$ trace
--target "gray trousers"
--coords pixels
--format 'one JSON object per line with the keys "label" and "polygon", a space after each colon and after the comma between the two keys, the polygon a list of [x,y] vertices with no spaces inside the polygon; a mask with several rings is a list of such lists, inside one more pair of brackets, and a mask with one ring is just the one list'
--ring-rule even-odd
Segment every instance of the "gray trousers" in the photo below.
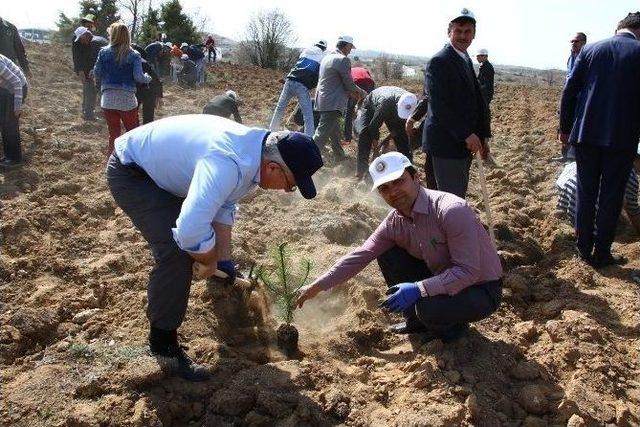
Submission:
{"label": "gray trousers", "polygon": [[[478,321],[488,317],[497,310],[501,302],[502,296],[502,279],[473,285],[466,288],[454,295],[439,295],[431,297],[422,297],[412,306],[403,313],[407,320],[413,320],[417,319],[433,333],[443,338],[447,338],[451,334],[465,328],[469,323]],[[414,257],[398,246],[394,246],[378,258],[378,263],[384,278],[389,287],[405,282],[414,282],[433,276],[423,260]]]}
{"label": "gray trousers", "polygon": [[83,97],[82,104],[82,115],[84,119],[93,119],[95,115],[94,113],[96,102],[97,91],[95,81],[88,79],[83,81],[82,88],[83,92],[82,93]]}
{"label": "gray trousers", "polygon": [[147,316],[152,327],[167,330],[175,330],[180,326],[185,316],[191,284],[193,260],[189,254],[178,247],[172,236],[171,228],[174,227],[184,199],[175,196],[157,186],[139,166],[122,165],[116,155],[112,153],[107,165],[107,183],[117,204],[128,216],[150,246],[155,264],[150,274],[147,292],[148,299]]}
{"label": "gray trousers", "polygon": [[320,114],[320,119],[313,138],[322,152],[328,141],[329,142],[336,158],[341,159],[345,156],[344,151],[340,143],[341,131],[339,119],[341,115],[341,111],[322,111]]}
{"label": "gray trousers", "polygon": [[464,199],[468,188],[469,177],[469,173],[472,157],[462,158],[444,158],[431,156],[434,175],[438,190],[454,194]]}

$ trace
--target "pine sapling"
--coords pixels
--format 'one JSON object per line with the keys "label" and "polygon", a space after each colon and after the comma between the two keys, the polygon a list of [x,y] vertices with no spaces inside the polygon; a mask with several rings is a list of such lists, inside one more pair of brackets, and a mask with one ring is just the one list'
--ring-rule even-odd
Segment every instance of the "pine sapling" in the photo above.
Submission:
{"label": "pine sapling", "polygon": [[279,310],[279,316],[283,322],[279,327],[277,331],[278,346],[289,356],[297,352],[299,335],[296,328],[292,325],[297,291],[306,284],[312,267],[311,262],[305,259],[301,261],[300,270],[294,273],[292,266],[291,254],[287,246],[289,242],[283,242],[274,249],[272,255],[275,266],[275,270],[266,273],[264,266],[258,268],[255,275],[265,286],[272,295]]}

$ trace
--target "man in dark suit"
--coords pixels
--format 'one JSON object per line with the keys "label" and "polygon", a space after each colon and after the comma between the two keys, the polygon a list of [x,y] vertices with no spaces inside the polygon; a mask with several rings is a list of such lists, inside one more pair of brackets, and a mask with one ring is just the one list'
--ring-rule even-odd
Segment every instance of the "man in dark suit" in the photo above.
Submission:
{"label": "man in dark suit", "polygon": [[[630,14],[619,23],[615,36],[587,46],[579,54],[572,72],[567,79],[561,101],[559,138],[564,147],[568,144],[575,146],[577,166],[577,187],[578,199],[576,217],[577,248],[579,256],[597,268],[624,262],[622,258],[612,256],[611,250],[616,224],[621,211],[625,187],[634,160],[640,134],[640,55],[640,12]],[[600,207],[596,212],[596,204]]]}
{"label": "man in dark suit", "polygon": [[494,92],[494,79],[495,73],[493,65],[488,60],[488,49],[479,49],[476,55],[476,58],[479,64],[478,76],[478,80],[481,92],[486,102],[487,106],[489,106],[493,98]]}
{"label": "man in dark suit", "polygon": [[480,152],[485,158],[486,150],[484,140],[491,136],[487,106],[482,96],[472,63],[467,51],[475,36],[476,19],[468,9],[463,9],[449,24],[448,33],[450,42],[429,61],[425,73],[425,94],[428,99],[429,106],[423,133],[423,149],[432,159],[435,178],[439,190],[455,194],[464,199],[467,190],[472,153]]}

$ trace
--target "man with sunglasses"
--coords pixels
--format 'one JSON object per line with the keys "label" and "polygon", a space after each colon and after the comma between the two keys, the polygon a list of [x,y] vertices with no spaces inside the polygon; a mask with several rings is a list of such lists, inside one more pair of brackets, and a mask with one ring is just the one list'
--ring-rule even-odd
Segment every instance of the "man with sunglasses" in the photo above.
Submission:
{"label": "man with sunglasses", "polygon": [[318,294],[350,279],[376,259],[388,287],[387,298],[382,305],[386,310],[403,314],[406,320],[391,327],[392,332],[403,334],[423,333],[423,340],[441,339],[446,342],[456,339],[465,334],[470,323],[486,318],[498,309],[502,293],[502,267],[497,253],[488,234],[469,205],[461,198],[449,193],[422,188],[416,169],[405,155],[397,152],[388,152],[376,158],[368,168],[374,187],[392,210],[362,246],[338,260],[324,275],[299,290],[297,301],[299,307]]}
{"label": "man with sunglasses", "polygon": [[211,278],[218,269],[229,276],[228,282],[232,283],[236,275],[231,248],[232,228],[238,201],[257,187],[292,192],[299,189],[303,197],[310,199],[317,195],[312,176],[323,164],[319,149],[310,137],[297,132],[270,132],[264,129],[246,127],[233,121],[210,115],[184,115],[170,117],[155,121],[128,132],[115,140],[115,149],[107,164],[107,181],[115,201],[129,217],[151,248],[155,262],[149,278],[147,316],[150,322],[149,342],[151,351],[170,372],[190,381],[204,381],[210,376],[205,368],[192,362],[177,342],[177,330],[185,316],[192,277]]}
{"label": "man with sunglasses", "polygon": [[587,44],[587,37],[585,33],[581,32],[577,32],[570,41],[571,47],[570,55],[567,61],[567,78],[572,71],[575,65],[576,60],[583,47]]}

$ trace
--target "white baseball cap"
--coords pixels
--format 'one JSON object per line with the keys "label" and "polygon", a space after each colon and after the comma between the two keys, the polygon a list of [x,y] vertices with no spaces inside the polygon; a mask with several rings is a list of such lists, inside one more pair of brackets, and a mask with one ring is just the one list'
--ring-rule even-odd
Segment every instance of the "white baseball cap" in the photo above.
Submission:
{"label": "white baseball cap", "polygon": [[488,50],[483,48],[478,50],[476,55],[478,56],[479,55],[487,55],[488,57]]}
{"label": "white baseball cap", "polygon": [[402,95],[398,101],[397,105],[397,109],[398,115],[401,119],[406,120],[413,112],[417,104],[417,97],[412,93],[407,92]]}
{"label": "white baseball cap", "polygon": [[79,27],[75,29],[74,34],[75,37],[74,40],[75,41],[79,40],[83,35],[88,34],[86,33],[92,34],[90,30],[87,28],[83,26],[79,26]]}
{"label": "white baseball cap", "polygon": [[224,93],[228,96],[237,101],[241,100],[240,99],[235,91],[231,90],[228,90]]}
{"label": "white baseball cap", "polygon": [[181,57],[182,60],[188,60],[189,58],[190,57],[186,54],[183,54]]}
{"label": "white baseball cap", "polygon": [[353,47],[354,50],[356,48],[353,42],[353,36],[343,35],[338,37],[337,42],[343,42],[350,43]]}
{"label": "white baseball cap", "polygon": [[458,13],[454,15],[450,21],[451,22],[461,19],[466,18],[464,19],[472,20],[475,24],[476,20],[475,15],[467,8],[462,8]]}
{"label": "white baseball cap", "polygon": [[413,166],[409,159],[404,155],[398,152],[392,151],[381,155],[373,160],[373,161],[369,166],[369,172],[373,181],[372,191],[376,189],[383,184],[398,179],[404,172],[407,167]]}

